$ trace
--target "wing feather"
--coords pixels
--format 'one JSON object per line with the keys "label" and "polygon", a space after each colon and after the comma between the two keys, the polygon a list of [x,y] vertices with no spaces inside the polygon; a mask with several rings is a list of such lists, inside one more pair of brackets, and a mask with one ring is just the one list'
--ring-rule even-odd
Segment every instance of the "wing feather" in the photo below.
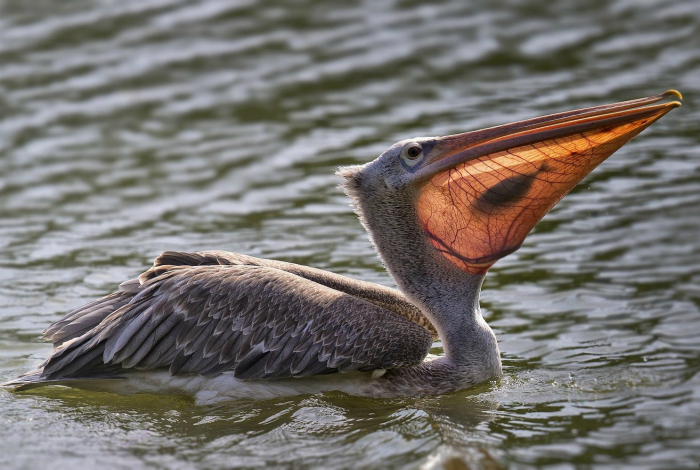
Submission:
{"label": "wing feather", "polygon": [[[43,366],[42,378],[55,380],[79,377],[104,376],[106,372],[117,373],[121,369],[148,369],[168,367],[172,375],[185,374],[214,375],[229,370],[242,380],[303,376],[340,371],[386,369],[410,366],[422,362],[432,342],[431,334],[422,326],[383,306],[272,266],[250,265],[219,257],[214,265],[209,257],[199,254],[165,253],[156,260],[156,266],[140,277],[141,284],[124,283],[124,289],[75,311],[47,330],[47,336],[58,341],[59,346]],[[81,335],[60,343],[62,331],[78,331],[92,326]],[[200,265],[174,266],[175,261]],[[111,313],[106,313],[110,306],[116,307]]]}

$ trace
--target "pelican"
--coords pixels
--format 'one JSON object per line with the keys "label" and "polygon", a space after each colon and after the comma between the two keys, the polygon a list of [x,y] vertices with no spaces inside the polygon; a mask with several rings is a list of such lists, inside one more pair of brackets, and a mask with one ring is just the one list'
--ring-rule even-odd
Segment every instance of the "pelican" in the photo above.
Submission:
{"label": "pelican", "polygon": [[[495,335],[482,316],[479,305],[480,287],[489,268],[499,259],[517,250],[536,223],[567,193],[593,169],[640,132],[680,104],[681,93],[672,89],[659,95],[561,113],[455,135],[416,138],[397,142],[368,164],[340,168],[344,189],[380,258],[399,290],[308,267],[223,251],[163,252],[140,277],[122,283],[117,291],[71,312],[45,330],[44,337],[55,345],[51,356],[37,369],[5,384],[19,389],[51,384],[111,390],[125,393],[144,392],[191,394],[201,402],[231,398],[267,398],[336,390],[368,397],[405,397],[447,393],[480,384],[501,375],[500,351]],[[445,355],[429,357],[431,344],[440,337]]]}

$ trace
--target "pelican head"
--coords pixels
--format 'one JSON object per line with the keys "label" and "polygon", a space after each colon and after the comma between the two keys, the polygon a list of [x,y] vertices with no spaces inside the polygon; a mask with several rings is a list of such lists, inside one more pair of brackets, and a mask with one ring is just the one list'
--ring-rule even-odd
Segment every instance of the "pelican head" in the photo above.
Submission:
{"label": "pelican head", "polygon": [[[346,178],[345,189],[355,202],[360,217],[390,271],[397,269],[387,256],[393,244],[410,244],[406,237],[416,236],[426,242],[435,253],[465,273],[484,274],[497,260],[517,250],[534,225],[566,194],[597,166],[636,135],[674,108],[681,105],[679,101],[661,102],[673,97],[680,99],[681,94],[673,89],[661,94],[645,98],[550,115],[476,131],[440,137],[425,137],[399,141],[375,160],[365,165],[340,169],[340,174]],[[406,251],[408,258],[414,257],[421,247],[416,245]],[[407,225],[415,225],[416,230],[406,230]]]}

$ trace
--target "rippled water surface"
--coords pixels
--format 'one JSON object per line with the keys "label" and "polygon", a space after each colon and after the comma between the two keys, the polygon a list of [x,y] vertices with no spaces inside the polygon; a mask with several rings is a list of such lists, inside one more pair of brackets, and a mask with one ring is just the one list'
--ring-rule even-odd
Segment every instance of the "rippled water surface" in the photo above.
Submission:
{"label": "rippled water surface", "polygon": [[644,96],[677,87],[685,94],[685,103],[609,159],[537,226],[520,251],[497,264],[488,276],[482,298],[485,315],[499,338],[505,373],[499,381],[448,396],[407,400],[363,400],[338,393],[200,407],[187,398],[150,395],[126,397],[55,387],[18,395],[0,390],[0,465],[4,468],[87,468],[376,467],[518,468],[545,467],[696,468],[700,462],[700,190],[700,10],[696,1],[480,2],[347,1],[250,2],[170,0],[37,2],[0,1],[0,382],[39,364],[51,348],[38,340],[41,331],[67,311],[113,290],[118,283],[141,272],[161,250],[224,249],[307,264],[391,286],[332,174],[337,165],[370,161],[394,141],[413,136],[453,133],[552,112]]}

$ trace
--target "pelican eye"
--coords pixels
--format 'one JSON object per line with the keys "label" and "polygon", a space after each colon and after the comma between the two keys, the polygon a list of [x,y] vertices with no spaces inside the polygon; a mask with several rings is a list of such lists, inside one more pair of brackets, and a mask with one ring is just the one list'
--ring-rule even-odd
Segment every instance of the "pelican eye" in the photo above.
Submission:
{"label": "pelican eye", "polygon": [[401,153],[401,157],[408,166],[415,166],[423,154],[423,150],[421,145],[417,143],[413,142],[408,144],[403,148]]}

